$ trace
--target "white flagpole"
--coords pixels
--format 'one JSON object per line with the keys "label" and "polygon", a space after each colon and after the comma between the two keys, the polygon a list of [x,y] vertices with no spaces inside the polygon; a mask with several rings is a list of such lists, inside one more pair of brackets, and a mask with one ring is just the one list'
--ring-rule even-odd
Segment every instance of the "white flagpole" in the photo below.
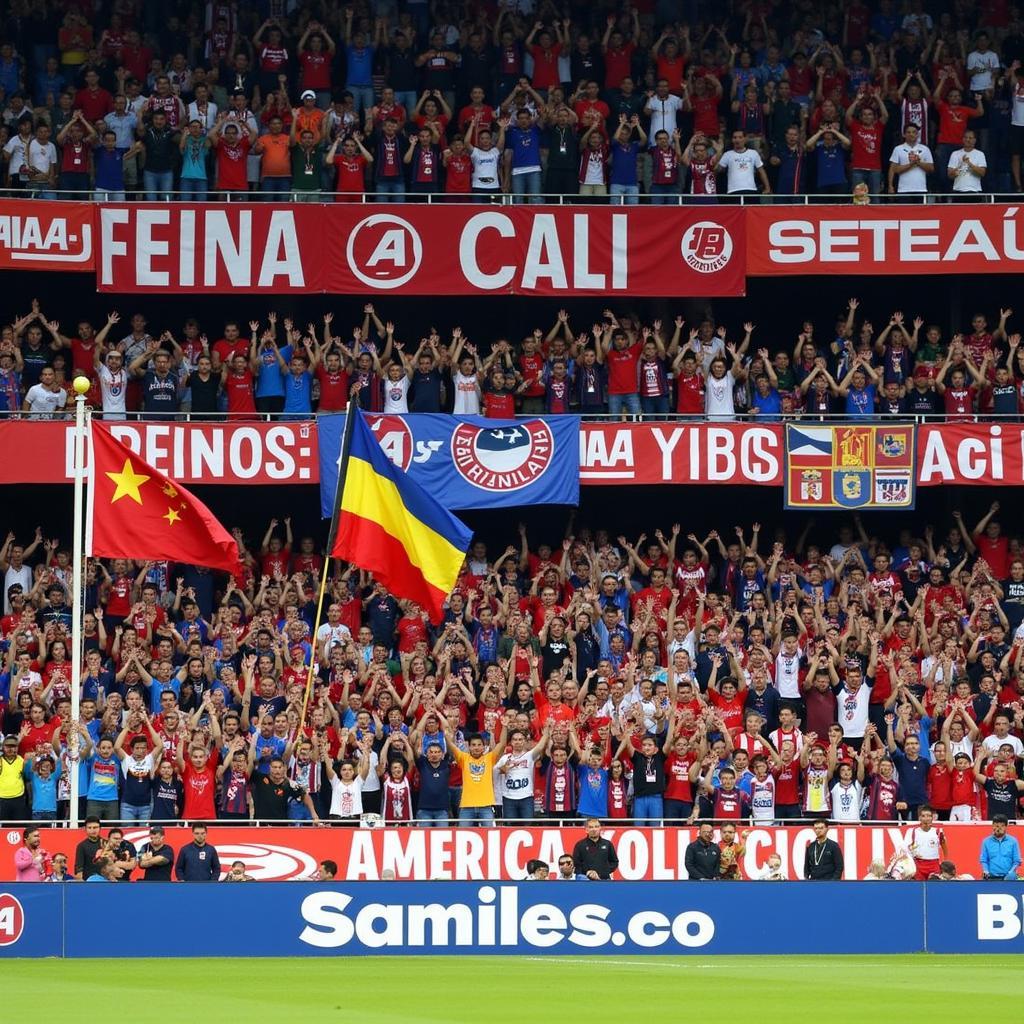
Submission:
{"label": "white flagpole", "polygon": [[75,394],[73,543],[72,582],[72,661],[71,711],[72,727],[69,733],[70,791],[69,823],[72,828],[79,825],[79,737],[76,726],[79,720],[82,664],[82,627],[84,594],[83,553],[83,526],[85,467],[86,412],[85,397],[91,382],[85,376],[78,376],[72,381]]}

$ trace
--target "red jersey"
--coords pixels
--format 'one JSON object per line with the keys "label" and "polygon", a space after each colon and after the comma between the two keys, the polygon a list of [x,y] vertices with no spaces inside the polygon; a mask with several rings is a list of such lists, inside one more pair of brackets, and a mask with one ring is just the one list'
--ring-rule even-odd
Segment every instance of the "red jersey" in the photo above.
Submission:
{"label": "red jersey", "polygon": [[664,766],[666,778],[666,787],[663,798],[685,802],[693,802],[692,786],[689,776],[690,770],[697,759],[689,752],[681,757],[673,753],[666,758]]}
{"label": "red jersey", "polygon": [[287,576],[290,559],[290,548],[282,547],[278,552],[268,552],[262,555],[260,561],[262,574],[272,577],[276,574]]}
{"label": "red jersey", "polygon": [[197,771],[190,763],[186,764],[181,776],[184,788],[183,818],[202,821],[216,819],[215,797],[216,789],[216,773],[214,761],[212,757],[201,771]]}
{"label": "red jersey", "polygon": [[939,116],[939,127],[937,139],[938,144],[954,145],[958,147],[962,145],[964,133],[968,126],[968,119],[978,114],[975,108],[962,105],[952,106],[941,100],[937,105]]}
{"label": "red jersey", "polygon": [[650,150],[652,162],[652,183],[673,185],[677,183],[678,175],[678,157],[673,147],[670,145],[663,148],[656,146]]}
{"label": "red jersey", "polygon": [[88,173],[90,166],[90,144],[86,139],[74,144],[69,138],[61,150],[61,173]]}
{"label": "red jersey", "polygon": [[244,192],[248,191],[247,168],[247,158],[251,144],[248,137],[243,137],[234,145],[229,144],[225,138],[218,139],[216,150],[216,188],[223,191],[237,191]]}
{"label": "red jersey", "polygon": [[331,80],[330,76],[331,56],[326,50],[318,53],[306,52],[300,54],[299,61],[301,66],[300,83],[300,90],[311,89],[315,91],[327,91],[331,89]]}
{"label": "red jersey", "polygon": [[715,95],[699,97],[694,95],[691,102],[694,118],[694,130],[703,134],[708,138],[717,138],[719,131],[719,98]]}
{"label": "red jersey", "polygon": [[[607,48],[605,52],[605,89],[618,89],[624,78],[631,75],[631,63],[633,54],[636,48],[635,43],[627,42],[620,49]],[[717,137],[717,123],[716,130],[710,137]]]}
{"label": "red jersey", "polygon": [[547,49],[537,45],[530,45],[528,49],[533,59],[534,67],[532,81],[533,87],[538,90],[546,90],[559,85],[558,58],[561,51],[561,44],[555,43]]}
{"label": "red jersey", "polygon": [[540,352],[529,354],[523,353],[518,358],[518,368],[523,378],[531,381],[522,393],[528,397],[544,397],[545,389],[543,382],[544,358]]}
{"label": "red jersey", "polygon": [[472,168],[472,161],[468,154],[452,155],[449,159],[447,167],[446,187],[445,191],[449,194],[469,194],[471,190]]}
{"label": "red jersey", "polygon": [[333,162],[336,168],[336,191],[340,193],[353,194],[362,194],[365,190],[365,169],[367,161],[360,152],[351,157],[342,154],[336,155]]}
{"label": "red jersey", "polygon": [[611,347],[605,357],[609,375],[609,383],[608,388],[609,394],[637,394],[637,366],[642,348],[638,341],[622,349]]}
{"label": "red jersey", "polygon": [[870,127],[866,126],[856,120],[849,125],[852,152],[851,166],[856,169],[867,170],[881,170],[883,127],[878,121]]}
{"label": "red jersey", "polygon": [[131,601],[134,579],[130,575],[115,576],[111,583],[106,608],[106,613],[113,618],[123,619],[127,617],[131,610]]}
{"label": "red jersey", "polygon": [[259,66],[261,71],[271,73],[281,72],[286,67],[288,60],[288,50],[283,47],[263,46],[259,54]]}
{"label": "red jersey", "polygon": [[254,380],[252,372],[247,369],[240,375],[233,372],[226,374],[225,389],[227,395],[228,411],[232,413],[256,413],[253,388]]}
{"label": "red jersey", "polygon": [[933,764],[928,772],[927,787],[928,803],[937,810],[947,810],[953,806],[952,793],[953,773],[946,764]]}
{"label": "red jersey", "polygon": [[688,376],[680,374],[676,376],[677,390],[677,413],[696,415],[703,414],[705,407],[704,377],[697,372]]}
{"label": "red jersey", "polygon": [[974,412],[977,389],[973,385],[963,388],[954,388],[948,385],[943,394],[944,409],[947,419],[966,421],[972,418]]}
{"label": "red jersey", "polygon": [[776,781],[776,806],[798,805],[800,801],[800,770],[799,759],[795,758],[789,762],[772,768],[772,773]]}
{"label": "red jersey", "polygon": [[628,781],[624,775],[617,779],[609,778],[608,791],[608,818],[623,819],[627,817],[628,809],[627,799],[628,787]]}
{"label": "red jersey", "polygon": [[973,768],[965,769],[953,769],[951,773],[950,786],[950,796],[951,806],[966,805],[974,805],[977,797],[977,788]]}
{"label": "red jersey", "polygon": [[723,721],[729,731],[731,736],[735,738],[743,730],[743,723],[745,690],[738,693],[729,700],[715,690],[709,690],[707,697],[709,702],[719,710]]}
{"label": "red jersey", "polygon": [[343,370],[332,373],[322,365],[317,367],[316,376],[320,386],[320,395],[318,411],[342,411],[346,409],[348,401],[350,377],[347,371]]}

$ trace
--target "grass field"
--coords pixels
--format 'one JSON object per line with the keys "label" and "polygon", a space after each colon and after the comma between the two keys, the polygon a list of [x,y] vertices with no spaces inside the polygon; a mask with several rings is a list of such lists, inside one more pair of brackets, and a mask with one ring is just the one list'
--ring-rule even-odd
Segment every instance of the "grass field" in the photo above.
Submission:
{"label": "grass field", "polygon": [[[805,1013],[832,1024],[961,1022],[984,1017],[997,1009],[994,993],[1016,1002],[1024,974],[1024,964],[1012,958],[950,956],[808,957],[409,957],[269,959],[245,958],[245,930],[230,929],[224,936],[225,946],[238,948],[237,959],[9,961],[3,963],[3,1017],[12,1021],[45,1012],[48,1019],[78,1019],[84,1007],[137,1024],[175,1020],[339,1021],[348,1024],[525,1024],[621,1024],[625,1020],[649,1020],[655,1023],[708,1019],[755,1020],[760,1024],[798,1024]],[[1021,1019],[1006,1004],[1003,1020]]]}

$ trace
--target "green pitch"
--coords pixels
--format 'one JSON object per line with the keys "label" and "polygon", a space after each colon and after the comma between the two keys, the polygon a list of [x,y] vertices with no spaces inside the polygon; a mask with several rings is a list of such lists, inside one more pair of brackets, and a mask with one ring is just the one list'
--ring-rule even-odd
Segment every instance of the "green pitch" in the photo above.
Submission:
{"label": "green pitch", "polygon": [[31,1020],[42,1012],[49,1020],[78,1020],[83,1007],[94,1007],[103,1018],[129,1019],[135,1024],[181,1020],[329,1021],[362,1024],[457,1024],[479,1020],[494,1024],[614,1024],[647,1018],[654,1022],[750,1019],[762,1024],[791,1024],[810,1012],[831,1024],[862,1024],[866,1021],[935,1024],[979,1019],[995,1006],[993,993],[1019,993],[1023,966],[1012,957],[918,956],[860,957],[502,957],[246,958],[244,931],[228,931],[224,944],[239,951],[236,959],[44,961],[4,961],[0,974],[3,979],[3,1016],[8,1020]]}

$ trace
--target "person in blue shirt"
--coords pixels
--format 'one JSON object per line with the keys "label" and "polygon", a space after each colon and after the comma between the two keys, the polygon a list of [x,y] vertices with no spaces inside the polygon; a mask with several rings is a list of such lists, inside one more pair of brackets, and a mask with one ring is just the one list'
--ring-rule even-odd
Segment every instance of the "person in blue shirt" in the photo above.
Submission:
{"label": "person in blue shirt", "polygon": [[[646,147],[648,138],[635,114],[628,121],[625,114],[620,114],[618,127],[614,136],[611,147],[610,186],[609,191],[613,205],[638,205],[639,199],[638,156],[642,147]],[[634,129],[639,140],[632,138]]]}
{"label": "person in blue shirt", "polygon": [[777,389],[778,379],[766,349],[760,349],[759,354],[762,360],[765,372],[757,376],[755,380],[755,393],[751,399],[752,404],[751,412],[756,419],[776,420],[780,417],[782,409],[782,402],[781,397]]}
{"label": "person in blue shirt", "polygon": [[918,808],[927,802],[927,781],[930,764],[929,759],[921,754],[921,743],[918,735],[913,733],[906,736],[903,751],[897,748],[894,730],[895,715],[888,711],[885,715],[886,729],[886,744],[895,766],[899,782],[900,802],[906,804],[905,808],[900,808],[900,817],[905,821],[917,820]]}
{"label": "person in blue shirt", "polygon": [[603,757],[601,749],[589,740],[581,750],[577,738],[575,729],[569,729],[569,740],[580,761],[577,771],[579,782],[579,791],[577,813],[581,818],[606,818],[608,813],[609,770],[603,767]]}
{"label": "person in blue shirt", "polygon": [[847,195],[850,190],[846,175],[845,163],[846,157],[845,152],[850,146],[850,139],[841,132],[837,122],[830,122],[822,125],[805,143],[805,149],[816,154],[816,163],[815,192],[819,194]]}
{"label": "person in blue shirt", "polygon": [[992,819],[992,835],[986,837],[982,844],[980,854],[980,862],[984,878],[995,880],[1017,880],[1018,876],[1017,872],[1021,864],[1021,854],[1017,839],[1007,833],[1008,817],[1003,814],[995,814]]}
{"label": "person in blue shirt", "polygon": [[54,771],[55,761],[48,755],[38,756],[31,755],[25,758],[24,774],[31,787],[32,797],[32,820],[55,821],[57,814],[57,785],[61,774]]}
{"label": "person in blue shirt", "polygon": [[850,417],[869,417],[875,415],[876,389],[881,376],[867,361],[863,356],[859,355],[854,358],[846,376],[839,382],[839,395],[846,400],[844,411]]}
{"label": "person in blue shirt", "polygon": [[116,880],[116,871],[115,862],[112,857],[107,856],[97,860],[99,870],[85,878],[85,882],[112,882]]}
{"label": "person in blue shirt", "polygon": [[94,156],[95,177],[93,198],[98,201],[123,202],[126,196],[125,163],[135,157],[143,148],[141,143],[135,142],[128,150],[116,147],[117,136],[113,129],[105,129],[102,134],[100,146],[95,149]]}
{"label": "person in blue shirt", "polygon": [[106,734],[100,740],[91,756],[82,760],[89,763],[90,779],[86,795],[87,799],[86,812],[90,816],[94,815],[102,820],[119,820],[119,783],[121,776],[120,760],[114,755],[114,739]]}
{"label": "person in blue shirt", "polygon": [[287,363],[280,351],[276,352],[284,393],[283,413],[294,418],[308,417],[312,412],[312,383],[319,357],[319,350],[311,345],[309,339],[303,338],[301,344],[301,351],[293,351]]}
{"label": "person in blue shirt", "polygon": [[[520,108],[516,114],[516,124],[506,132],[506,144],[504,156],[504,172],[507,189],[514,197],[530,196],[529,203],[541,203],[541,156],[540,152],[541,132],[528,108]],[[513,202],[523,202],[522,198],[516,198]]]}

